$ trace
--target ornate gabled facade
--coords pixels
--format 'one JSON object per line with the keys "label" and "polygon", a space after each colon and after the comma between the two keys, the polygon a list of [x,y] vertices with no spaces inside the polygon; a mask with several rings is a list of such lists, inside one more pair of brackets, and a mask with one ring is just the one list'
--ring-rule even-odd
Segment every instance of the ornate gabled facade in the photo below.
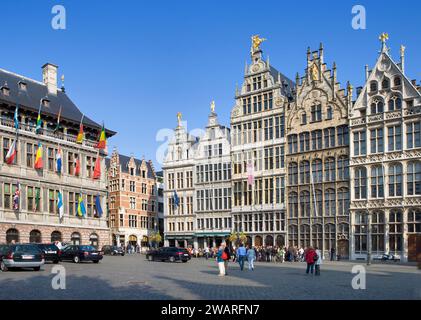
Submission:
{"label": "ornate gabled facade", "polygon": [[231,167],[230,144],[230,129],[218,124],[218,118],[215,112],[215,105],[213,101],[211,107],[211,111],[205,131],[198,144],[195,156],[194,180],[195,196],[195,203],[194,210],[196,218],[195,229],[195,247],[203,248],[209,246],[217,246],[227,238],[230,234],[232,225],[231,218]]}
{"label": "ornate gabled facade", "polygon": [[403,261],[416,261],[416,238],[421,232],[421,99],[420,88],[414,81],[410,81],[405,72],[405,48],[401,47],[400,62],[394,62],[386,45],[386,36],[382,34],[382,49],[374,67],[370,72],[366,66],[366,84],[358,93],[358,97],[352,109],[350,117],[351,143],[351,209],[352,233],[351,250],[353,259],[366,259],[369,253],[374,257],[386,252],[400,256]]}
{"label": "ornate gabled facade", "polygon": [[156,175],[151,161],[140,160],[119,154],[115,149],[107,163],[108,193],[108,205],[110,214],[110,228],[112,241],[113,245],[126,246],[130,244],[136,247],[137,245],[144,250],[150,245],[149,237],[159,231],[157,214],[158,210],[156,180]]}
{"label": "ornate gabled facade", "polygon": [[348,165],[349,161],[348,114],[352,99],[352,88],[348,84],[348,94],[341,88],[337,80],[336,64],[333,65],[333,70],[329,70],[323,60],[324,54],[322,44],[318,51],[312,52],[308,48],[307,57],[307,67],[304,77],[300,78],[297,73],[295,97],[294,101],[286,106],[286,127],[287,145],[286,149],[288,233],[287,242],[289,246],[301,247],[305,248],[310,246],[317,247],[326,255],[333,248],[344,258],[348,258],[349,220],[349,182]]}
{"label": "ornate gabled facade", "polygon": [[193,209],[194,187],[193,182],[194,160],[195,150],[198,139],[190,135],[182,124],[181,119],[181,113],[178,113],[178,125],[174,131],[174,136],[169,143],[166,156],[162,167],[164,174],[164,234],[165,246],[181,246],[185,247],[194,245],[195,229],[194,231],[195,217]]}
{"label": "ornate gabled facade", "polygon": [[267,245],[285,245],[286,225],[285,201],[284,136],[285,105],[291,100],[294,83],[271,66],[268,58],[264,61],[260,45],[263,40],[254,35],[251,51],[251,66],[246,65],[244,79],[241,90],[236,92],[236,103],[231,113],[231,145],[233,202],[232,207],[233,232],[244,232],[248,237],[248,243],[256,246]]}

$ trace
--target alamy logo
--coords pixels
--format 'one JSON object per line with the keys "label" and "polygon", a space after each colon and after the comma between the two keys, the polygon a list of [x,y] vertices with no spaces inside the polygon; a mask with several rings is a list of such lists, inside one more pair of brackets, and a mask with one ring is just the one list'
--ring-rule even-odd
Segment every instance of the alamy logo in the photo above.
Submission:
{"label": "alamy logo", "polygon": [[56,5],[54,6],[53,7],[51,13],[56,15],[52,18],[51,25],[54,30],[62,30],[66,29],[66,10],[64,6],[60,5]]}
{"label": "alamy logo", "polygon": [[356,30],[365,30],[366,28],[366,10],[364,6],[360,5],[354,5],[352,9],[352,14],[355,15],[352,20],[351,24],[353,29]]}
{"label": "alamy logo", "polygon": [[60,265],[56,265],[52,268],[51,272],[52,274],[56,274],[53,278],[51,284],[53,289],[56,290],[62,290],[66,289],[66,271],[64,267]]}
{"label": "alamy logo", "polygon": [[360,265],[354,265],[351,272],[354,274],[356,274],[357,275],[353,277],[351,284],[353,289],[356,290],[365,290],[366,288],[366,270],[364,266]]}

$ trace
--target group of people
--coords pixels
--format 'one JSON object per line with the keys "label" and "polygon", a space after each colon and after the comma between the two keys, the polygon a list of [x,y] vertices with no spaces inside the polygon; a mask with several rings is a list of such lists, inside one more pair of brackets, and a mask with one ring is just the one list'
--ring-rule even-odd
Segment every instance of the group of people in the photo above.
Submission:
{"label": "group of people", "polygon": [[126,254],[131,254],[140,253],[141,251],[141,249],[139,245],[138,244],[134,245],[130,243],[127,244],[129,245],[122,245],[122,248]]}

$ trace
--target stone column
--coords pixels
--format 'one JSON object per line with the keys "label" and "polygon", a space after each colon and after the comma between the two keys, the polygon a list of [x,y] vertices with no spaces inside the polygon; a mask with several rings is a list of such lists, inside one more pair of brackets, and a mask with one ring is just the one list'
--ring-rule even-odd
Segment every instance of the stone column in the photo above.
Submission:
{"label": "stone column", "polygon": [[389,234],[390,230],[389,221],[389,215],[390,209],[386,209],[384,212],[385,234],[384,232],[384,250],[387,254],[390,250],[389,241]]}

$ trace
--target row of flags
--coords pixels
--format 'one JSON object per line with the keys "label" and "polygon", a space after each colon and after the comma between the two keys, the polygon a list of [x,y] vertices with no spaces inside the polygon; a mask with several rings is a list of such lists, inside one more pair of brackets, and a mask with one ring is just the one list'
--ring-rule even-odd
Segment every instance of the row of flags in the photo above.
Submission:
{"label": "row of flags", "polygon": [[[79,194],[76,216],[81,217],[86,217],[86,209],[82,195],[83,194]],[[14,211],[19,211],[20,207],[20,183],[18,183],[16,190],[13,196],[13,204],[12,206]],[[62,192],[58,192],[57,199],[57,207],[60,219],[64,218],[64,211],[63,196]],[[95,209],[94,216],[100,218],[102,217],[103,211],[101,205],[100,197],[98,194],[95,198]],[[39,191],[38,191],[35,198],[35,206],[34,211],[36,211],[39,205],[40,197]]]}

